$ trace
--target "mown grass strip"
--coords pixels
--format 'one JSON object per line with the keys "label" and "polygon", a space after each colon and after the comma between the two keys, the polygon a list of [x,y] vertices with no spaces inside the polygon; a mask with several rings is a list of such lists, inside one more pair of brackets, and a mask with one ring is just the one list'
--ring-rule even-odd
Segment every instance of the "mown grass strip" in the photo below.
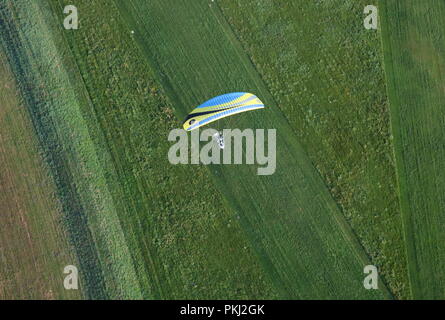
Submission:
{"label": "mown grass strip", "polygon": [[399,186],[408,260],[408,267],[413,298],[418,299],[443,299],[445,295],[445,236],[443,230],[445,223],[445,151],[444,147],[445,135],[445,43],[444,38],[445,22],[443,18],[445,14],[445,2],[437,0],[426,1],[381,1],[380,8],[386,74],[388,81],[388,92],[390,100],[392,126],[398,174]]}

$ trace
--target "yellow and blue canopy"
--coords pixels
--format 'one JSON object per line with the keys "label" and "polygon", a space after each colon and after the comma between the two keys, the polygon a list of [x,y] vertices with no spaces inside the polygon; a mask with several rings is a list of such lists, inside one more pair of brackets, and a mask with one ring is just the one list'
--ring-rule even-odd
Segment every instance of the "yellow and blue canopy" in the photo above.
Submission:
{"label": "yellow and blue canopy", "polygon": [[238,92],[236,93],[232,93],[221,95],[211,99],[194,109],[187,117],[183,124],[184,130],[189,131],[196,129],[202,126],[223,118],[247,111],[264,108],[264,105],[259,98],[250,93]]}

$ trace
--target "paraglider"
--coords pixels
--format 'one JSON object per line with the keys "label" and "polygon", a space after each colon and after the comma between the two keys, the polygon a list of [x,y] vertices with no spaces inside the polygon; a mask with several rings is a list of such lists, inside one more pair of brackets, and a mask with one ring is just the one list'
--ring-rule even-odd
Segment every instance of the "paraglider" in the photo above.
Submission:
{"label": "paraglider", "polygon": [[[236,92],[234,93],[230,93],[218,96],[207,101],[196,108],[188,115],[183,124],[184,130],[189,131],[193,130],[218,120],[244,112],[264,108],[263,102],[256,96],[254,94],[242,92]],[[224,147],[224,139],[221,132],[219,132],[214,135],[215,142],[216,141],[222,150]]]}
{"label": "paraglider", "polygon": [[221,149],[224,149],[225,144],[224,143],[224,139],[222,133],[223,132],[219,132],[215,133],[213,137],[214,139],[217,143]]}

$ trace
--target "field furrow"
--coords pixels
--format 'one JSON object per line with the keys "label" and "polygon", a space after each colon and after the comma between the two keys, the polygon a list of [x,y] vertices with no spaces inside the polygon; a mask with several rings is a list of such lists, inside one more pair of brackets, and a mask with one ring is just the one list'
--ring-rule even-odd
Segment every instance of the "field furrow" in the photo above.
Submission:
{"label": "field furrow", "polygon": [[89,106],[88,99],[82,89],[81,82],[77,81],[72,62],[64,56],[63,41],[46,2],[7,1],[0,3],[1,24],[0,35],[5,46],[7,55],[16,76],[27,109],[30,115],[46,160],[56,183],[57,193],[63,207],[64,219],[70,240],[75,247],[85,296],[91,298],[103,298],[113,295],[121,297],[140,297],[139,286],[133,268],[131,257],[128,253],[119,222],[116,218],[114,205],[105,181],[103,165],[107,163],[104,159],[108,153],[96,151],[81,109]]}
{"label": "field furrow", "polygon": [[78,299],[82,294],[78,291],[67,291],[63,285],[63,271],[65,266],[77,263],[73,248],[69,245],[63,228],[61,206],[55,195],[55,187],[36,144],[37,140],[33,128],[2,47],[0,42],[0,232],[0,299]]}

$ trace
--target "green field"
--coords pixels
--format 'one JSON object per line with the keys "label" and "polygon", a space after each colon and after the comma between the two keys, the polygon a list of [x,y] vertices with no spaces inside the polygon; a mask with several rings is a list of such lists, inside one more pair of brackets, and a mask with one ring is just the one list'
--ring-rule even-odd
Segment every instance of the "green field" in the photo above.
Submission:
{"label": "green field", "polygon": [[[67,79],[68,73],[48,65],[53,72],[47,73],[44,88],[54,84],[62,88],[75,88],[72,93],[66,92],[48,108],[52,116],[50,120],[36,115],[36,125],[43,135],[52,127],[47,121],[54,121],[66,135],[54,134],[54,141],[45,136],[42,141],[47,149],[60,145],[60,152],[49,153],[68,163],[53,168],[58,179],[66,179],[74,188],[68,191],[61,183],[61,191],[69,206],[79,206],[89,230],[80,230],[74,223],[70,226],[80,250],[80,262],[84,263],[86,296],[96,298],[110,297],[153,298],[195,298],[214,297],[241,298],[245,297],[272,298],[275,294],[253,256],[249,245],[235,223],[229,224],[230,217],[221,197],[211,184],[205,168],[192,168],[192,172],[180,167],[171,168],[166,157],[169,145],[166,138],[170,129],[177,125],[173,120],[171,110],[156,85],[150,78],[150,69],[142,68],[137,49],[125,56],[116,55],[115,61],[110,61],[109,56],[119,44],[123,52],[131,39],[120,25],[110,28],[95,20],[96,16],[92,9],[90,21],[86,16],[84,23],[91,21],[91,28],[101,27],[102,33],[96,32],[98,39],[92,39],[88,29],[77,35],[85,47],[73,48],[73,53],[80,55],[77,73],[71,73],[73,80]],[[44,18],[38,17],[45,40],[27,43],[32,50],[63,60],[63,66],[70,66],[72,56],[47,45],[68,45],[67,40],[60,38],[60,33],[50,33],[45,29]],[[181,186],[189,181],[188,174],[193,174],[192,192],[205,186],[205,192],[200,192],[201,197],[190,197],[190,191]],[[34,12],[47,14],[47,21],[57,21],[48,16],[59,4],[55,2],[50,6],[36,7]],[[98,50],[93,54],[90,46],[101,39],[106,47],[106,51]],[[117,20],[116,10],[109,10],[109,20]],[[19,61],[25,67],[34,68],[37,59],[30,63]],[[15,2],[15,9],[22,15],[28,14]],[[77,212],[68,212],[68,219],[77,218]],[[81,243],[77,237],[94,238]],[[64,101],[70,96],[76,104]],[[149,114],[154,118],[152,122],[146,121]],[[98,254],[86,250],[97,248]],[[100,9],[106,2],[97,2]],[[127,230],[122,239],[121,229]],[[30,71],[25,77],[34,76]],[[128,81],[121,81],[121,77],[126,77]],[[71,133],[83,133],[79,137]],[[107,176],[102,175],[105,167]],[[87,241],[94,241],[93,247]],[[110,69],[114,64],[118,69]],[[108,120],[108,126],[102,125]],[[133,134],[124,134],[130,130]]]}
{"label": "green field", "polygon": [[[158,1],[132,0],[46,0],[31,2],[24,0],[0,0],[0,59],[0,165],[0,209],[6,208],[0,228],[0,298],[181,299],[376,299],[443,298],[442,241],[444,198],[444,116],[443,112],[445,63],[441,16],[445,13],[445,4],[438,0],[379,3],[381,29],[367,31],[363,26],[365,0],[323,1],[168,0]],[[277,163],[274,175],[257,176],[257,165],[170,165],[167,155],[172,142],[167,141],[170,130],[181,127],[182,120],[197,105],[214,96],[233,91],[253,92],[266,104],[266,109],[243,114],[224,126],[277,129]],[[62,288],[62,268],[70,263],[80,267],[81,291],[68,292]],[[380,275],[379,290],[363,289],[364,265],[377,265]],[[63,8],[70,3],[79,8],[80,30],[65,30]],[[23,241],[27,244],[17,254],[13,252]],[[24,291],[29,280],[33,283],[31,292]],[[33,265],[45,275],[31,272]]]}
{"label": "green field", "polygon": [[[205,168],[193,168],[172,167],[167,158],[169,144],[167,138],[169,131],[177,126],[171,107],[163,95],[162,90],[152,79],[152,70],[142,62],[143,58],[135,46],[128,29],[121,20],[116,8],[111,7],[99,22],[94,12],[83,21],[88,26],[68,39],[86,87],[91,94],[94,111],[100,125],[94,130],[101,130],[106,139],[118,178],[109,184],[115,188],[115,200],[120,206],[120,220],[126,230],[133,230],[134,236],[131,240],[132,251],[141,255],[133,260],[141,265],[140,277],[153,276],[140,286],[146,290],[144,297],[163,298],[184,298],[227,297],[232,298],[259,297],[274,297],[276,293],[267,280],[238,225],[231,222],[232,217],[219,193],[212,184]],[[101,25],[103,31],[92,34],[88,31]],[[111,61],[109,54],[113,52],[127,52],[123,55],[116,54]],[[91,52],[90,47],[99,44],[101,50]],[[78,1],[79,9],[92,4]],[[98,8],[103,7],[107,2],[96,2]],[[111,21],[110,25],[103,25],[101,21]],[[133,45],[133,50],[125,51]],[[190,188],[183,188],[186,183]]]}
{"label": "green field", "polygon": [[413,299],[445,299],[445,245],[445,236],[443,230],[445,223],[444,213],[445,207],[445,75],[445,40],[443,32],[445,28],[445,2],[437,0],[411,1],[401,3],[389,2],[382,5],[383,35],[386,74],[388,79],[388,92],[391,103],[392,124],[400,190],[401,202],[408,258],[408,265]]}
{"label": "green field", "polygon": [[381,53],[380,32],[363,28],[363,9],[370,1],[290,1],[286,3],[243,1],[222,0],[218,2],[223,12],[280,108],[283,112],[323,179],[372,261],[377,266],[392,292],[398,297],[407,298],[409,294],[405,255],[389,123],[389,115]]}
{"label": "green field", "polygon": [[[175,3],[167,1],[147,4],[142,1],[129,1],[125,3],[117,2],[135,35],[147,60],[156,72],[179,116],[184,117],[196,99],[202,101],[219,93],[235,91],[239,88],[257,93],[269,107],[264,113],[249,113],[240,123],[241,127],[277,128],[277,172],[271,176],[257,177],[251,167],[212,167],[216,184],[231,204],[262,260],[263,264],[284,298],[349,297],[371,297],[375,293],[363,291],[362,280],[363,267],[368,263],[366,255],[357,242],[319,176],[302,149],[292,129],[288,124],[256,71],[243,51],[217,7],[203,0],[190,3]],[[168,19],[174,19],[177,23],[167,23]],[[384,297],[378,293],[375,297]]]}

